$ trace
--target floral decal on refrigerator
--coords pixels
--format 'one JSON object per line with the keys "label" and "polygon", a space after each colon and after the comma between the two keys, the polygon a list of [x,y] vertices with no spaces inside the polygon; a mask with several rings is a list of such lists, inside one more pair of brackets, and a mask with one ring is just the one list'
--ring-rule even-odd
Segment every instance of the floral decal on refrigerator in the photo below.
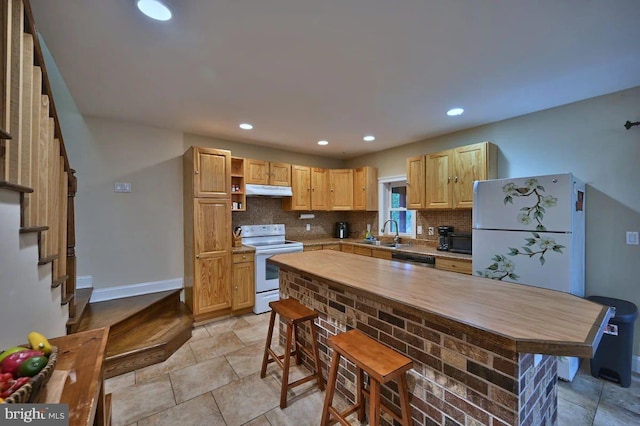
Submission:
{"label": "floral decal on refrigerator", "polygon": [[505,193],[504,204],[513,204],[513,197],[532,197],[535,202],[531,207],[522,207],[518,216],[518,221],[525,225],[529,225],[534,219],[537,223],[536,228],[537,231],[546,231],[545,227],[542,223],[546,209],[556,206],[558,198],[551,195],[542,195],[545,191],[544,187],[538,183],[537,179],[533,178],[525,181],[523,186],[518,187],[515,183],[510,182],[503,186],[503,192]]}
{"label": "floral decal on refrigerator", "polygon": [[[483,270],[479,270],[475,273],[482,277],[500,280],[507,278],[516,281],[520,278],[515,272],[516,263],[507,256],[525,256],[532,258],[537,257],[541,265],[545,265],[545,255],[550,251],[560,253],[565,246],[556,243],[554,238],[541,236],[536,232],[532,232],[532,238],[525,238],[526,244],[519,248],[509,247],[509,254],[496,254],[490,259],[494,262]],[[529,207],[521,207],[517,217],[520,223],[526,225],[536,222],[536,231],[547,231],[542,222],[547,209],[557,205],[557,197],[544,194],[545,190],[543,186],[538,183],[537,179],[533,178],[525,180],[523,185],[519,186],[512,182],[503,185],[503,192],[505,193],[504,204],[513,204],[514,197],[532,197],[532,202],[536,201]]]}

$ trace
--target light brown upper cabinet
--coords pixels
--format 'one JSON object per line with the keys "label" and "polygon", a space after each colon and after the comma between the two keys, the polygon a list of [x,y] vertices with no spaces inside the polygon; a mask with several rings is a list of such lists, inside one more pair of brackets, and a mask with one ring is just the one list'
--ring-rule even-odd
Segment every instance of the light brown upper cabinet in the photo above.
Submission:
{"label": "light brown upper cabinet", "polygon": [[357,168],[354,171],[354,184],[353,205],[353,209],[356,210],[377,211],[378,209],[377,168],[367,166],[363,167]]}
{"label": "light brown upper cabinet", "polygon": [[291,185],[292,189],[292,197],[284,197],[282,203],[284,210],[311,210],[311,168],[307,166],[292,165],[292,181]]}
{"label": "light brown upper cabinet", "polygon": [[245,159],[245,169],[246,175],[245,182],[248,184],[274,185],[281,186],[291,186],[291,173],[292,169],[290,164],[264,161],[263,160]]}
{"label": "light brown upper cabinet", "polygon": [[328,202],[327,169],[315,168],[306,166],[292,165],[292,197],[283,198],[283,209],[288,210],[328,210]]}
{"label": "light brown upper cabinet", "polygon": [[329,169],[329,202],[330,210],[353,210],[353,191],[354,173],[353,169]]}
{"label": "light brown upper cabinet", "polygon": [[497,147],[489,142],[480,143],[456,148],[437,153],[426,155],[426,180],[425,207],[429,209],[473,208],[473,181],[497,178]]}
{"label": "light brown upper cabinet", "polygon": [[407,209],[413,209],[411,210],[422,209],[425,207],[425,156],[421,156],[411,157],[406,159],[407,179]]}
{"label": "light brown upper cabinet", "polygon": [[329,210],[329,199],[328,176],[328,172],[326,169],[313,167],[311,170],[311,210]]}
{"label": "light brown upper cabinet", "polygon": [[231,157],[229,151],[210,148],[196,147],[191,147],[184,155],[184,172],[186,182],[192,183],[193,188],[189,190],[190,196],[203,198],[201,197],[229,198],[231,193]]}

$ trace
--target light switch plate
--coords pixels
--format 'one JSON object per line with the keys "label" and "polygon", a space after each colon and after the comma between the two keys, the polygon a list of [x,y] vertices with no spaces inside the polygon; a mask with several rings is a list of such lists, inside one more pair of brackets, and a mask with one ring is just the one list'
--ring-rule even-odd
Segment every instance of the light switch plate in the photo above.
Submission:
{"label": "light switch plate", "polygon": [[115,183],[114,186],[114,192],[119,193],[130,193],[131,191],[131,183]]}
{"label": "light switch plate", "polygon": [[423,233],[423,229],[421,225],[420,225],[418,226],[417,227],[417,234],[421,234]]}
{"label": "light switch plate", "polygon": [[639,245],[640,243],[639,238],[639,234],[640,233],[636,232],[627,231],[626,234],[626,244],[629,245]]}

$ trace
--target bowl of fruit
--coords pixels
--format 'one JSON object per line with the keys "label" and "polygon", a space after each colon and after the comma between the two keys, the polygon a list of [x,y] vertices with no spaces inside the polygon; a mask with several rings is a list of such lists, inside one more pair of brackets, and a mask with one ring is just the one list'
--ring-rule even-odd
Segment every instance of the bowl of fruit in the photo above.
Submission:
{"label": "bowl of fruit", "polygon": [[23,346],[16,346],[0,352],[0,403],[25,403],[36,402],[40,391],[50,378],[55,367],[58,351],[56,347],[51,345],[43,335],[34,331],[28,334],[27,339],[30,344]]}

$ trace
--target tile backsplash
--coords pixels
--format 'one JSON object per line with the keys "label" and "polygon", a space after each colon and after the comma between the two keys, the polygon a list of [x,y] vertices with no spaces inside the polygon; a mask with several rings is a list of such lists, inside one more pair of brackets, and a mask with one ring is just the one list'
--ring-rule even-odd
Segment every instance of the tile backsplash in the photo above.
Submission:
{"label": "tile backsplash", "polygon": [[[315,215],[315,219],[299,219],[300,214],[309,212],[285,211],[282,207],[282,199],[278,198],[258,197],[247,197],[247,210],[243,212],[232,212],[232,219],[233,226],[280,223],[286,224],[287,239],[308,239],[332,237],[334,233],[335,221],[345,221],[350,224],[351,238],[364,238],[367,224],[371,224],[373,234],[378,235],[378,212],[364,212],[360,211],[346,212],[318,211],[310,212]],[[448,225],[453,226],[456,232],[471,232],[471,210],[422,210],[417,212],[417,225],[423,227],[423,235],[417,235],[417,239],[436,242],[438,238],[437,231],[437,226]],[[433,236],[428,235],[428,227],[434,227],[435,231]],[[311,225],[310,231],[305,230],[307,223]]]}

